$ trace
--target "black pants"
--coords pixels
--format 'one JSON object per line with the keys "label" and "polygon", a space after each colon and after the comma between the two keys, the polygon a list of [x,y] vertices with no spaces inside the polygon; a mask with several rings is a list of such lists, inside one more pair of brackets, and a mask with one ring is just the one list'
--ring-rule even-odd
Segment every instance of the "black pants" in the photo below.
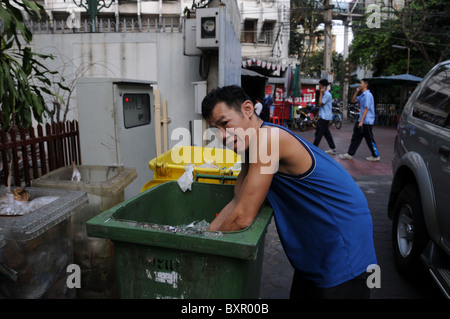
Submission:
{"label": "black pants", "polygon": [[368,273],[364,273],[353,279],[334,287],[326,288],[318,288],[310,281],[302,278],[299,272],[295,269],[290,294],[290,299],[369,299],[371,291],[367,284]]}
{"label": "black pants", "polygon": [[317,126],[315,134],[315,139],[313,144],[318,147],[323,136],[325,136],[325,138],[328,144],[331,149],[336,149],[335,144],[333,138],[329,129],[329,120],[319,119],[317,123]]}
{"label": "black pants", "polygon": [[355,154],[363,138],[364,138],[370,151],[371,151],[373,157],[377,157],[380,156],[373,136],[372,129],[373,125],[364,124],[360,129],[358,126],[359,122],[356,122],[354,126],[353,133],[350,146],[347,153],[352,156]]}

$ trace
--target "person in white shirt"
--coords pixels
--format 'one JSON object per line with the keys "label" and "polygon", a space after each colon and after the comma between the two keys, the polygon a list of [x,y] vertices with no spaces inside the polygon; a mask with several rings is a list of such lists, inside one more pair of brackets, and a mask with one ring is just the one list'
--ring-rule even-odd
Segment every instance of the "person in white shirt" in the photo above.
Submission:
{"label": "person in white shirt", "polygon": [[263,106],[259,98],[257,98],[256,101],[254,108],[255,108],[255,113],[259,116],[260,116]]}

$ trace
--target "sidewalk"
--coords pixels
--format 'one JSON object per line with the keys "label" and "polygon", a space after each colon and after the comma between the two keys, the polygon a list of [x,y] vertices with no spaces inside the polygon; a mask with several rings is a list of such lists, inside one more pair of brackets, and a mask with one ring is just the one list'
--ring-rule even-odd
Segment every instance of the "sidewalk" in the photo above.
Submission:
{"label": "sidewalk", "polygon": [[[373,132],[374,138],[378,148],[381,158],[380,162],[372,163],[364,159],[372,155],[371,154],[364,139],[361,143],[353,159],[353,160],[341,160],[338,155],[331,155],[353,176],[378,175],[392,175],[392,167],[391,162],[394,152],[394,141],[396,133],[396,128],[391,126],[373,126]],[[347,153],[353,131],[354,122],[345,121],[340,129],[336,129],[334,125],[330,127],[330,130],[336,145],[337,154]],[[295,129],[291,130],[303,138],[313,143],[314,140],[315,128],[308,128],[305,132]],[[326,139],[323,137],[319,146],[323,151],[329,149]]]}
{"label": "sidewalk", "polygon": [[[352,160],[343,160],[339,159],[338,155],[330,155],[338,162],[353,176],[356,181],[385,181],[389,180],[392,175],[391,161],[394,151],[393,146],[396,133],[396,128],[387,126],[383,127],[374,125],[373,132],[381,158],[380,162],[370,162],[364,159],[371,155],[369,150],[364,140],[362,142]],[[288,299],[293,273],[293,269],[286,256],[279,240],[273,218],[266,234],[263,270],[260,294],[260,298],[265,299]],[[330,127],[331,132],[336,146],[337,154],[346,153],[352,136],[354,122],[344,121],[343,126],[338,130],[334,126]],[[314,140],[315,128],[308,128],[305,132],[295,129],[291,130],[306,140],[312,143]],[[322,138],[319,147],[323,150],[329,149],[325,138]]]}

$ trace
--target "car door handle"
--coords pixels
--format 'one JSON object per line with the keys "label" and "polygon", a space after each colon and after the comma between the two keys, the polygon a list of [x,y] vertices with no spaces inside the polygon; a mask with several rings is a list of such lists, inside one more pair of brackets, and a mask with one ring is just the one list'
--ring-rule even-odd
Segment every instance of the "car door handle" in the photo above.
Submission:
{"label": "car door handle", "polygon": [[449,157],[450,155],[450,148],[445,146],[441,146],[439,149],[439,154],[444,155],[442,156]]}

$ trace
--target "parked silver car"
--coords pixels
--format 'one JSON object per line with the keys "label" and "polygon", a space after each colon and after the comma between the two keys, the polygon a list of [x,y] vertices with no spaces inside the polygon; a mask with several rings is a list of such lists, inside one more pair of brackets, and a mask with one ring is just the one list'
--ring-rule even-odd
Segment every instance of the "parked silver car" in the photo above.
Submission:
{"label": "parked silver car", "polygon": [[405,277],[413,279],[425,266],[446,296],[450,299],[450,60],[441,63],[432,68],[416,89],[408,101],[400,117],[397,134],[394,145],[395,153],[393,160],[393,178],[388,208],[388,215],[393,220],[392,235],[395,261],[398,269]]}

